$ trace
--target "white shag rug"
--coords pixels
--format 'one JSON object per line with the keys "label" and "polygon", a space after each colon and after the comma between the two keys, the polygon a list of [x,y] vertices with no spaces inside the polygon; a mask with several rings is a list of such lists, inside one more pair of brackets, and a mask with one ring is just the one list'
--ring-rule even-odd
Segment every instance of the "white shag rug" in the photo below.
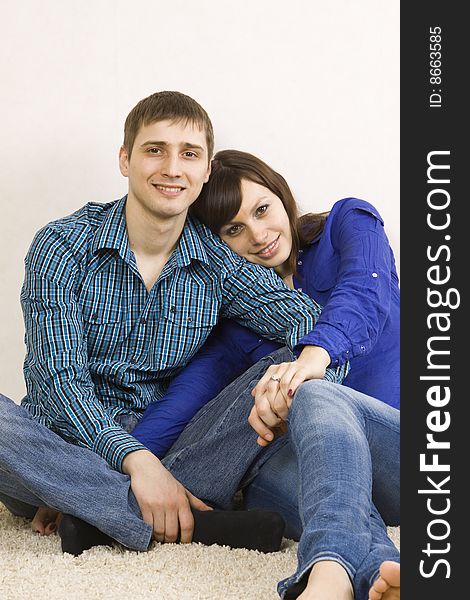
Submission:
{"label": "white shag rug", "polygon": [[[286,539],[278,553],[263,554],[256,551],[234,550],[219,546],[156,544],[147,552],[128,551],[119,546],[113,548],[103,547],[92,548],[76,558],[61,552],[58,534],[43,538],[33,533],[27,520],[13,517],[0,503],[0,600],[261,600],[279,599],[276,589],[277,582],[295,571],[297,543]],[[400,528],[388,528],[394,543],[399,547]]]}

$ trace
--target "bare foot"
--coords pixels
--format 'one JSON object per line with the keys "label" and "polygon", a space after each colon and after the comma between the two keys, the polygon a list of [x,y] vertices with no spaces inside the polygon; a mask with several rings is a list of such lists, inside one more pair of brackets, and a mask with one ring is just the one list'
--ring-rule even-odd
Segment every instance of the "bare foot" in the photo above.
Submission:
{"label": "bare foot", "polygon": [[330,561],[321,561],[314,564],[309,576],[307,586],[297,600],[353,600],[353,588],[349,577],[345,569],[338,562],[329,560]]}
{"label": "bare foot", "polygon": [[392,561],[384,561],[380,567],[380,575],[374,583],[369,592],[369,600],[400,600],[400,564]]}
{"label": "bare foot", "polygon": [[62,519],[62,513],[47,507],[39,507],[31,523],[32,531],[41,535],[50,535],[56,531]]}

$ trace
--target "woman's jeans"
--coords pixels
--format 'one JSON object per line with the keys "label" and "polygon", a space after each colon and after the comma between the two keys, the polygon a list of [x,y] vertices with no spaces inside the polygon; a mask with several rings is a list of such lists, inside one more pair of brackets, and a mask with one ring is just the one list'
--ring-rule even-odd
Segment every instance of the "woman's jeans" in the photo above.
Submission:
{"label": "woman's jeans", "polygon": [[[343,565],[352,579],[357,600],[367,599],[367,591],[384,559],[398,560],[398,552],[387,536],[385,524],[371,501],[371,486],[384,499],[384,511],[392,511],[398,505],[399,437],[399,411],[351,389],[324,381],[313,381],[303,384],[296,393],[289,414],[289,433],[277,439],[264,449],[256,444],[257,435],[246,422],[252,406],[251,390],[269,365],[291,359],[283,348],[261,360],[197,413],[162,462],[182,484],[198,497],[222,508],[230,508],[235,491],[243,487],[249,497],[251,486],[259,486],[261,480],[282,458],[298,464],[298,476],[278,480],[278,502],[269,493],[263,506],[278,509],[286,519],[289,530],[300,534],[298,569],[292,577],[280,583],[278,589],[281,596],[319,560],[332,559]],[[14,514],[31,517],[36,506],[47,505],[85,520],[126,546],[138,550],[146,550],[151,540],[152,528],[143,522],[136,500],[131,490],[129,477],[110,468],[106,462],[91,451],[68,443],[46,428],[36,423],[23,408],[0,395],[0,499]]]}

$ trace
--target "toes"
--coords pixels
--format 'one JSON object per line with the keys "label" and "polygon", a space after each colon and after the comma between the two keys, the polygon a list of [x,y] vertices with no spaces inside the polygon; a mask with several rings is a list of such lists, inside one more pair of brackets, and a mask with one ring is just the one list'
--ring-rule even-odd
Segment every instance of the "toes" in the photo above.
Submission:
{"label": "toes", "polygon": [[377,592],[381,594],[385,592],[390,587],[388,583],[381,577],[380,577],[374,582],[373,587],[373,589]]}
{"label": "toes", "polygon": [[369,595],[368,600],[380,600],[382,597],[382,593],[376,592],[373,588],[369,591]]}
{"label": "toes", "polygon": [[385,579],[391,587],[396,587],[400,586],[400,564],[396,562],[390,561],[384,561],[380,568],[380,573],[381,577]]}

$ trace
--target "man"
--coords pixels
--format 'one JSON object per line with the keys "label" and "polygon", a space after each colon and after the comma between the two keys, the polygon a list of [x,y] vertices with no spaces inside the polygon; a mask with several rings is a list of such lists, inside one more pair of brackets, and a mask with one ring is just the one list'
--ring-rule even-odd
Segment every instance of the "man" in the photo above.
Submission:
{"label": "man", "polygon": [[[26,258],[26,272],[21,298],[25,318],[27,353],[24,366],[27,394],[20,407],[1,396],[0,500],[16,514],[32,517],[40,505],[50,506],[66,514],[59,528],[63,550],[76,554],[96,543],[109,543],[112,538],[131,548],[146,550],[152,537],[161,542],[218,542],[270,551],[279,547],[283,527],[278,516],[272,512],[248,513],[217,513],[183,487],[153,454],[128,433],[149,403],[162,395],[166,386],[204,342],[220,314],[235,319],[267,337],[284,341],[292,348],[313,326],[320,308],[306,296],[291,291],[270,271],[249,263],[233,254],[202,225],[187,217],[188,209],[209,177],[213,143],[212,125],[205,111],[191,98],[176,92],[160,92],[140,101],[127,118],[119,160],[120,170],[129,181],[127,197],[104,205],[88,204],[74,214],[49,224],[37,233]],[[308,347],[299,358],[299,366],[314,350]]]}

